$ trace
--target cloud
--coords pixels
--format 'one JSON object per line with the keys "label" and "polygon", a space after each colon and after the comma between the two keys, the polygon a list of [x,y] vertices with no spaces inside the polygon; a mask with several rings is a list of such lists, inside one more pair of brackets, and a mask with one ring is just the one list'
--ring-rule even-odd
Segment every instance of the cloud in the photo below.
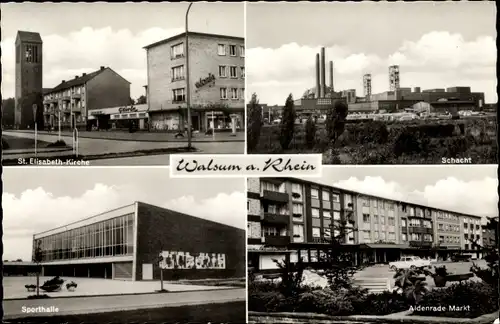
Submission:
{"label": "cloud", "polygon": [[498,192],[497,194],[498,183],[497,179],[491,178],[485,178],[481,180],[468,181],[464,181],[451,177],[440,180],[431,185],[427,185],[422,191],[410,190],[401,184],[394,182],[389,182],[380,177],[372,177],[368,176],[363,179],[352,177],[347,180],[337,182],[334,186],[373,195],[397,200],[406,201],[462,213],[489,217],[494,216],[498,216]]}
{"label": "cloud", "polygon": [[[372,93],[388,91],[388,65],[400,64],[401,87],[442,88],[453,86],[471,86],[472,91],[485,92],[486,102],[496,102],[496,43],[493,37],[483,36],[467,41],[462,35],[443,31],[433,31],[416,40],[407,40],[392,50],[391,54],[384,56],[374,53],[356,53],[346,46],[326,47],[326,61],[334,61],[334,81],[335,89],[340,90],[355,88],[359,96],[363,95],[362,76],[366,73],[372,73]],[[290,91],[297,99],[308,88],[315,87],[315,56],[321,48],[290,43],[275,49],[265,48],[248,48],[246,61],[248,80],[248,88],[251,93],[256,92],[263,103],[274,104],[282,104]],[[327,71],[327,83],[329,79],[329,72]]]}
{"label": "cloud", "polygon": [[132,186],[110,186],[102,184],[96,184],[93,188],[76,197],[62,196],[57,197],[46,191],[41,187],[24,191],[18,197],[5,191],[2,196],[3,214],[3,235],[4,252],[3,259],[10,260],[20,258],[24,260],[31,260],[32,234],[60,226],[116,208],[127,205],[134,201],[142,201],[192,215],[198,217],[222,223],[241,228],[245,228],[246,211],[245,206],[246,197],[240,192],[234,192],[230,194],[219,194],[204,200],[197,200],[192,196],[183,196],[167,201],[149,201],[148,194]]}
{"label": "cloud", "polygon": [[[151,28],[135,34],[127,29],[114,30],[110,27],[96,29],[85,27],[80,30],[69,32],[63,35],[42,35],[43,45],[43,88],[55,87],[63,80],[67,80],[79,75],[97,70],[101,66],[108,66],[121,75],[131,83],[131,96],[135,99],[144,94],[143,86],[147,83],[147,73],[146,52],[142,47],[183,32],[182,28],[171,29]],[[1,41],[2,57],[2,94],[4,98],[14,96],[15,76],[15,38],[6,38]]]}

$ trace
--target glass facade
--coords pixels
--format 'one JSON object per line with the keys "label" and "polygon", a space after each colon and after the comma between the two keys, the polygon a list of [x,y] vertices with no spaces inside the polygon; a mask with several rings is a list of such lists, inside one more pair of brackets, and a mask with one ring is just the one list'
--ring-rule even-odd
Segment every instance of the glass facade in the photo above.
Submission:
{"label": "glass facade", "polygon": [[134,243],[133,239],[134,219],[134,214],[129,214],[67,231],[34,240],[34,247],[38,246],[38,241],[41,241],[42,257],[42,261],[66,260],[86,258],[91,258],[130,255],[133,255]]}

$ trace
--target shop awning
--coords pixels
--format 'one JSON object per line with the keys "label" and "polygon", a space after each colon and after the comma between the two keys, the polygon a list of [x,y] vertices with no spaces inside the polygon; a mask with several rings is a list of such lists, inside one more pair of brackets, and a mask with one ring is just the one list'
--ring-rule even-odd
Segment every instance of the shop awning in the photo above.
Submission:
{"label": "shop awning", "polygon": [[409,248],[409,245],[407,244],[394,244],[374,243],[369,243],[367,244],[361,244],[360,246],[361,248],[376,249],[405,249]]}

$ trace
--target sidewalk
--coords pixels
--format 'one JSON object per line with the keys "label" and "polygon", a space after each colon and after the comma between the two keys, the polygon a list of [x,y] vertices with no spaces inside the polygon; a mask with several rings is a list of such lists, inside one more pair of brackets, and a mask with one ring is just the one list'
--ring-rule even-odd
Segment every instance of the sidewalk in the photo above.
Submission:
{"label": "sidewalk", "polygon": [[[121,131],[79,131],[79,137],[82,138],[99,139],[123,141],[150,142],[169,142],[173,143],[178,142],[180,143],[187,142],[187,135],[183,138],[175,138],[175,133],[153,132],[146,132],[140,131],[132,133]],[[192,142],[243,142],[245,139],[245,135],[244,131],[240,131],[233,135],[229,132],[216,132],[214,137],[203,133],[193,133]],[[58,136],[58,132],[54,131],[50,132],[46,131],[39,131],[38,135],[47,135]],[[32,134],[35,132],[28,130],[4,130],[13,133],[28,133]],[[72,137],[72,132],[67,130],[61,131],[61,135],[64,136]]]}

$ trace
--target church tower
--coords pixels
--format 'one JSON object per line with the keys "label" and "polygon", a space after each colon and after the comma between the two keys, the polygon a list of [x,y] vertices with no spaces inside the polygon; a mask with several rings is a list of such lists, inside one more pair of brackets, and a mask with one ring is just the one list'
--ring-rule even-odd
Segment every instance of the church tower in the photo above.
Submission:
{"label": "church tower", "polygon": [[18,31],[15,44],[16,48],[15,85],[15,124],[17,128],[24,129],[28,128],[33,129],[35,118],[33,111],[33,105],[37,104],[37,114],[36,118],[38,129],[43,129],[43,116],[42,71],[43,64],[42,49],[43,42],[39,33],[22,31]]}

